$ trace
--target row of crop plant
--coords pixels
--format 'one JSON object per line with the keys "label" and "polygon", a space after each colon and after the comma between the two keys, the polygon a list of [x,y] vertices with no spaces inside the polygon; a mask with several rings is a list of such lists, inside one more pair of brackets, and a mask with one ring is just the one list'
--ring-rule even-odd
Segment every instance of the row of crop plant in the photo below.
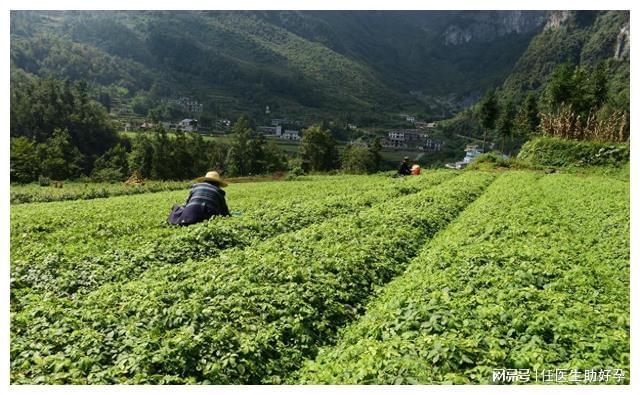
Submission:
{"label": "row of crop plant", "polygon": [[196,260],[150,269],[134,281],[106,284],[83,297],[75,299],[44,300],[12,315],[11,376],[14,383],[279,383],[300,367],[305,359],[314,357],[318,347],[330,343],[339,328],[356,318],[375,289],[401,273],[425,242],[448,224],[486,189],[496,176],[488,173],[468,173],[416,193],[375,204],[370,208],[344,215],[266,240],[243,249],[228,249],[212,259]]}

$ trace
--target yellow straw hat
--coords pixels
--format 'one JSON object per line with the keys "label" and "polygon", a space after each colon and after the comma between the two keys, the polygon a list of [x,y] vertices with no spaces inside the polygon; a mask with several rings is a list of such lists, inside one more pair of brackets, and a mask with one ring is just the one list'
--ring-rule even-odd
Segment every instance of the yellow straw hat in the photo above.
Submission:
{"label": "yellow straw hat", "polygon": [[201,182],[205,181],[209,181],[217,183],[220,187],[225,187],[229,185],[227,183],[223,181],[218,172],[214,171],[208,171],[204,177],[197,178],[196,181]]}

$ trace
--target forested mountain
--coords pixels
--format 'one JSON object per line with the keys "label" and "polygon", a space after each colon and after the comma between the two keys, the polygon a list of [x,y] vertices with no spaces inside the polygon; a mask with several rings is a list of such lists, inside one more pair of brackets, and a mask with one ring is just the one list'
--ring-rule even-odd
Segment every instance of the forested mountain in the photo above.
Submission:
{"label": "forested mountain", "polygon": [[[548,81],[557,65],[566,62],[591,68],[603,60],[608,63],[610,75],[610,87],[613,95],[626,102],[627,108],[629,104],[629,54],[630,44],[628,11],[573,11],[554,11],[549,16],[541,32],[535,36],[504,82],[504,91],[514,94],[538,89]],[[619,103],[622,108],[625,103]]]}
{"label": "forested mountain", "polygon": [[[165,164],[183,162],[179,169],[218,168],[239,176],[310,165],[308,152],[315,152],[318,146],[286,156],[276,145],[268,146],[256,126],[270,123],[272,118],[288,118],[287,123],[303,129],[301,146],[314,130],[326,140],[332,169],[338,165],[334,139],[354,141],[354,149],[345,149],[340,161],[346,170],[364,162],[368,172],[379,168],[379,137],[391,127],[409,127],[398,115],[412,114],[423,120],[445,119],[433,136],[445,142],[437,160],[456,159],[470,140],[509,153],[543,129],[552,135],[586,138],[626,141],[630,133],[629,108],[629,11],[390,11],[16,11],[11,13],[11,109],[12,179],[26,183],[42,175],[59,179],[88,175],[97,179],[126,177],[132,168],[148,178],[190,177],[173,171]],[[231,143],[205,143],[199,134],[179,136],[167,151],[168,139],[157,121],[175,121],[196,116],[203,131],[233,124]],[[154,140],[130,139],[118,134],[126,122],[139,125],[147,119],[154,123],[159,133]],[[202,163],[188,162],[206,150]],[[351,123],[370,128],[352,128]]]}
{"label": "forested mountain", "polygon": [[553,11],[548,14],[543,24],[502,84],[495,90],[489,90],[478,103],[460,112],[453,118],[441,123],[450,139],[463,135],[467,137],[458,141],[460,147],[470,139],[493,142],[500,141],[501,150],[506,147],[507,152],[516,152],[520,145],[543,130],[552,135],[570,136],[578,129],[580,137],[602,135],[611,140],[624,141],[630,134],[630,60],[629,11]]}
{"label": "forested mountain", "polygon": [[[11,52],[12,82],[17,83],[30,75],[87,80],[100,101],[115,112],[124,105],[142,117],[165,100],[182,96],[192,97],[203,103],[204,117],[234,117],[244,112],[255,117],[263,114],[268,105],[273,116],[335,116],[362,122],[373,121],[388,113],[410,111],[429,117],[449,116],[459,109],[472,103],[489,88],[501,84],[547,20],[548,11],[493,11],[479,12],[449,11],[377,12],[289,11],[233,12],[203,11],[178,12],[168,11],[37,11],[16,11],[11,13]],[[172,116],[160,107],[156,113],[160,118]]]}

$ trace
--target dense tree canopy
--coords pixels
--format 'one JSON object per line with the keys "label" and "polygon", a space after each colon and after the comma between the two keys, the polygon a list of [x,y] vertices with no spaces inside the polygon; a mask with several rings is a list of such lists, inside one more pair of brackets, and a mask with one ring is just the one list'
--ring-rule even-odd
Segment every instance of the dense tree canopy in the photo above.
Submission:
{"label": "dense tree canopy", "polygon": [[299,149],[300,156],[307,165],[311,171],[327,171],[335,168],[338,159],[337,148],[337,142],[331,134],[329,130],[325,129],[318,125],[315,125],[304,130]]}
{"label": "dense tree canopy", "polygon": [[11,86],[10,133],[12,137],[26,137],[33,140],[37,143],[43,143],[53,136],[55,129],[67,130],[71,142],[85,158],[80,165],[83,172],[90,172],[95,159],[117,143],[118,137],[103,106],[91,99],[88,94],[87,84],[83,81],[79,81],[73,84],[68,80],[60,81],[51,77],[44,79],[36,79]]}

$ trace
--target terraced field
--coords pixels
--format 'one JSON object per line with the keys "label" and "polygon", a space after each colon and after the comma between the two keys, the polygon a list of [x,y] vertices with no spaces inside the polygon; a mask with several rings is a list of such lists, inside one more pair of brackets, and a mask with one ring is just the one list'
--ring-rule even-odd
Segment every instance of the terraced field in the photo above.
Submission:
{"label": "terraced field", "polygon": [[607,178],[521,172],[494,173],[437,171],[399,180],[380,175],[319,177],[304,181],[230,185],[227,195],[230,209],[242,214],[183,228],[171,227],[164,222],[172,203],[183,202],[185,191],[152,193],[81,201],[20,204],[11,207],[11,382],[16,383],[201,383],[226,384],[297,383],[488,383],[495,369],[601,368],[620,369],[629,372],[629,183]]}

